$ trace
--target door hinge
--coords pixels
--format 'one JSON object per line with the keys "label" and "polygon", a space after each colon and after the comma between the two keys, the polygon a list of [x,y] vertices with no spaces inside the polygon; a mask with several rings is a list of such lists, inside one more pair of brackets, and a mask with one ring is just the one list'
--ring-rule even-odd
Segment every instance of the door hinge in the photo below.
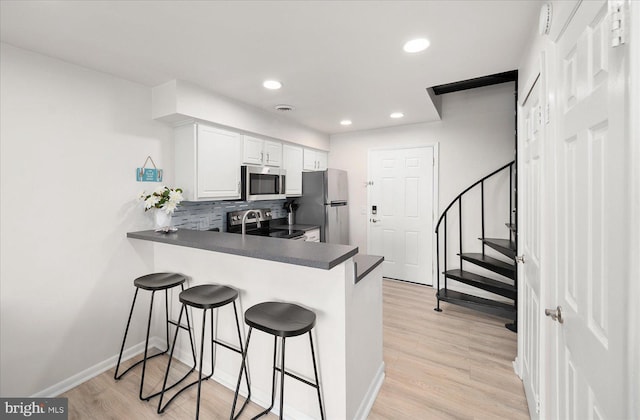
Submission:
{"label": "door hinge", "polygon": [[622,45],[626,43],[625,34],[625,17],[624,6],[621,1],[613,6],[613,11],[611,15],[611,46],[615,48]]}

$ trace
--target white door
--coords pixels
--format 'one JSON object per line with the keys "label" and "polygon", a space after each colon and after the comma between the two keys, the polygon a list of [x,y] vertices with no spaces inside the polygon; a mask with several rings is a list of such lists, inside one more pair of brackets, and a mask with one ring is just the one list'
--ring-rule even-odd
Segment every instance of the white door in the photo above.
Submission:
{"label": "white door", "polygon": [[626,271],[625,246],[628,242],[627,218],[639,216],[627,214],[625,167],[629,135],[625,130],[625,95],[628,90],[626,68],[629,45],[611,47],[611,18],[607,1],[582,1],[556,45],[557,102],[558,134],[554,141],[557,191],[555,215],[557,223],[557,305],[561,306],[563,323],[546,320],[557,335],[557,369],[550,369],[549,374],[558,374],[557,417],[564,419],[621,419],[627,417],[627,358],[627,294],[630,280]]}
{"label": "white door", "polygon": [[371,150],[369,156],[369,178],[373,183],[370,187],[369,194],[368,225],[368,253],[384,256],[383,275],[386,277],[430,285],[433,278],[433,239],[434,195],[434,147],[422,147],[418,148],[383,150]]}
{"label": "white door", "polygon": [[519,253],[524,256],[525,264],[519,264],[518,270],[520,307],[519,312],[519,340],[522,347],[520,354],[522,358],[521,376],[529,405],[530,418],[539,419],[540,390],[540,324],[541,312],[540,308],[541,296],[540,272],[541,254],[540,250],[542,185],[544,136],[545,130],[543,114],[543,77],[544,62],[540,64],[541,70],[529,92],[525,96],[525,101],[521,107],[521,127],[518,142],[518,172],[520,172],[518,189],[519,205],[518,225]]}

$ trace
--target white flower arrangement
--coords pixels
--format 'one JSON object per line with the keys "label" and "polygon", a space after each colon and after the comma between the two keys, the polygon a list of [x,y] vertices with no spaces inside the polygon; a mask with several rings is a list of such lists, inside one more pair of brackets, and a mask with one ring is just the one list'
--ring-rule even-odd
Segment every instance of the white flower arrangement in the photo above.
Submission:
{"label": "white flower arrangement", "polygon": [[139,196],[139,200],[144,202],[145,211],[155,208],[160,209],[168,214],[172,214],[176,208],[184,199],[182,194],[183,190],[179,188],[171,189],[165,186],[160,186],[151,193],[142,192]]}

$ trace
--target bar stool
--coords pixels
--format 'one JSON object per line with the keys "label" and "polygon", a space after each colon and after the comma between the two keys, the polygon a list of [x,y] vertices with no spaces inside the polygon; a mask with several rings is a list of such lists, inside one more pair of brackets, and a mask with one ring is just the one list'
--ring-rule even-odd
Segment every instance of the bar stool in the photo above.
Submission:
{"label": "bar stool", "polygon": [[[325,420],[324,415],[313,341],[311,331],[316,321],[315,313],[298,305],[284,302],[265,302],[253,306],[245,312],[245,322],[250,326],[242,362],[240,376],[245,365],[252,331],[254,328],[274,336],[273,370],[271,404],[267,409],[255,416],[252,420],[262,416],[268,414],[273,407],[275,398],[276,376],[276,371],[280,371],[280,419],[283,419],[284,381],[285,374],[306,384],[316,389],[319,403],[321,419]],[[285,338],[301,335],[308,332],[309,336],[315,379],[315,384],[289,372],[285,368]],[[239,375],[232,408],[231,416],[234,420],[241,414],[243,407],[237,415],[234,415],[241,379]],[[277,337],[281,337],[281,356],[280,367],[276,366]],[[245,402],[249,400],[250,395]]]}
{"label": "bar stool", "polygon": [[[198,384],[196,414],[196,419],[199,419],[199,411],[202,381],[211,378],[214,372],[214,345],[220,345],[241,355],[243,346],[236,303],[238,291],[230,287],[216,284],[206,284],[192,287],[180,292],[179,299],[182,304],[178,322],[180,322],[183,312],[187,312],[187,306],[194,308],[203,309],[202,325],[198,380],[186,385],[181,389],[163,406],[164,393],[183,380],[184,378],[167,388],[166,387],[171,365],[173,353],[179,330],[176,330],[161,392],[157,412],[161,415],[179,394],[194,385]],[[233,304],[239,343],[238,349],[218,340],[214,335],[213,309],[224,306],[232,302]],[[211,373],[202,378],[203,364],[205,327],[207,310],[210,310],[211,346]],[[244,368],[249,397],[251,393],[247,369],[242,366],[240,374],[240,379]],[[245,407],[248,402],[248,398],[241,409]]]}
{"label": "bar stool", "polygon": [[[127,323],[121,348],[114,376],[114,380],[119,380],[127,373],[137,366],[142,362],[142,372],[139,395],[140,400],[148,400],[160,394],[160,392],[155,393],[145,397],[143,395],[144,380],[147,360],[160,356],[168,352],[169,338],[169,324],[174,324],[178,328],[188,329],[191,338],[189,318],[187,316],[187,327],[182,326],[178,323],[169,320],[168,315],[168,290],[178,286],[183,290],[186,279],[183,275],[175,273],[153,273],[134,279],[134,285],[136,288]],[[140,289],[147,290],[152,292],[150,304],[145,343],[144,355],[143,359],[135,363],[118,376],[118,373],[132,316],[135,306],[137,296]],[[166,331],[167,349],[155,355],[148,357],[148,350],[149,338],[155,292],[165,290],[165,315]],[[192,349],[194,365],[190,372],[187,375],[195,369],[195,350],[192,342]]]}

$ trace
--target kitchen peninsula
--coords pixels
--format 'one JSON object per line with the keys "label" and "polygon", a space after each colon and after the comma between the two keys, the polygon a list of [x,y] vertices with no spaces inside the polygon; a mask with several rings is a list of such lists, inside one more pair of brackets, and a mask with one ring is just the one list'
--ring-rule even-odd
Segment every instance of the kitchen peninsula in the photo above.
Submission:
{"label": "kitchen peninsula", "polygon": [[[180,272],[188,277],[188,287],[209,282],[232,286],[240,291],[239,309],[242,313],[252,305],[266,301],[287,301],[309,308],[316,313],[315,339],[326,417],[330,419],[365,419],[384,378],[382,348],[382,258],[358,254],[358,247],[218,232],[180,230],[169,234],[146,231],[128,233],[131,244],[140,257],[149,260],[150,270],[157,272],[168,271]],[[248,357],[252,387],[252,401],[266,407],[269,403],[271,384],[272,337],[265,334],[255,333]],[[295,381],[285,380],[285,413],[287,417],[299,419],[319,418],[315,389]],[[301,337],[287,340],[287,368],[306,378],[313,377],[308,340]],[[218,351],[214,379],[230,388],[234,388],[240,366],[240,359],[237,354],[222,349]],[[237,343],[232,309],[221,309],[216,324],[217,338],[229,343]],[[176,349],[176,357],[188,363],[189,359],[188,339],[183,338]],[[171,317],[176,319],[179,311],[176,294],[172,298]],[[196,331],[200,329],[200,319],[191,317]]]}

